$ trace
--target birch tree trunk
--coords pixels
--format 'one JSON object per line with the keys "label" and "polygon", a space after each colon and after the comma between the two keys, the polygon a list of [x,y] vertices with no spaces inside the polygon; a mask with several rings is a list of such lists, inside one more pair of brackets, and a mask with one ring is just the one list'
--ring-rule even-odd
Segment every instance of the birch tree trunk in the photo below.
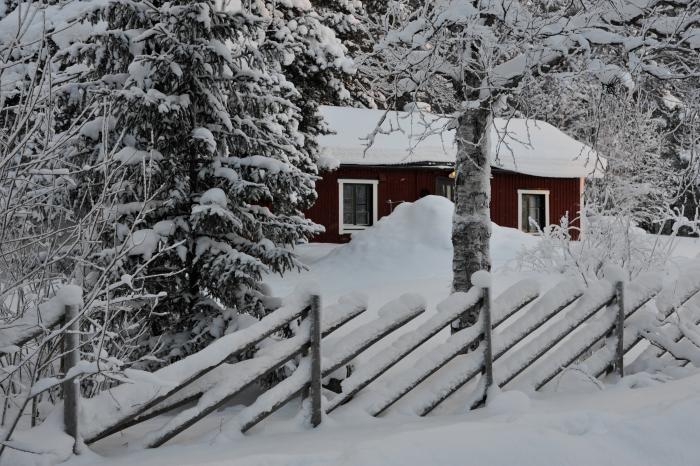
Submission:
{"label": "birch tree trunk", "polygon": [[[489,242],[491,234],[490,205],[490,188],[491,170],[487,144],[487,133],[490,122],[490,112],[484,108],[465,111],[459,118],[457,132],[457,147],[455,189],[455,210],[453,219],[452,242],[454,248],[453,257],[453,291],[467,291],[471,286],[471,275],[478,270],[491,270]],[[464,318],[452,326],[454,331],[475,324],[479,311],[478,305],[466,313]]]}

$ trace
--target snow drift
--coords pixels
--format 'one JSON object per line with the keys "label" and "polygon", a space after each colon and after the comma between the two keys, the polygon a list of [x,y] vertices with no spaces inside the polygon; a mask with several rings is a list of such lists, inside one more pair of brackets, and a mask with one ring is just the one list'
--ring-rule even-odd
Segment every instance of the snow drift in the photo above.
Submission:
{"label": "snow drift", "polygon": [[[350,242],[337,247],[324,257],[314,262],[309,273],[321,286],[324,291],[334,291],[360,289],[366,286],[378,286],[391,282],[431,279],[440,279],[447,285],[451,279],[452,247],[451,240],[454,205],[448,199],[438,196],[426,196],[413,203],[405,202],[397,206],[391,214],[379,220],[374,226],[363,231],[354,233]],[[492,224],[491,253],[494,268],[498,268],[510,261],[523,246],[532,246],[537,238],[514,229]]]}

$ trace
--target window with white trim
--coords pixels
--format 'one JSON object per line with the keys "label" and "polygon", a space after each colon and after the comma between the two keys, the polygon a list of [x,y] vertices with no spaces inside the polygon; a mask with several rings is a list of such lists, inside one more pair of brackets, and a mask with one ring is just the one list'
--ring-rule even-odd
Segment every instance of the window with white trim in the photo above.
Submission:
{"label": "window with white trim", "polygon": [[550,224],[549,214],[549,190],[518,190],[518,228],[522,231],[529,233],[536,233]]}
{"label": "window with white trim", "polygon": [[374,224],[377,220],[377,192],[378,180],[348,179],[339,179],[339,213],[340,233],[343,234],[365,229]]}

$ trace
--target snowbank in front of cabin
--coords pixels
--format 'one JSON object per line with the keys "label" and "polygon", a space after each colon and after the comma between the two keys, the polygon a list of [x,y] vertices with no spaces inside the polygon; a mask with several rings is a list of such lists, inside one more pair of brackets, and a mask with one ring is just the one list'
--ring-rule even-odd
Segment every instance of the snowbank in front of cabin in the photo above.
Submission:
{"label": "snowbank in front of cabin", "polygon": [[[435,280],[441,291],[441,299],[448,295],[452,272],[452,245],[451,240],[454,205],[446,198],[439,196],[427,196],[414,202],[405,202],[398,205],[390,215],[382,218],[371,228],[353,234],[350,242],[336,247],[322,244],[301,245],[298,249],[302,257],[312,257],[308,262],[310,270],[298,276],[289,274],[283,278],[269,277],[268,281],[277,295],[284,295],[290,292],[298,281],[311,280],[319,284],[321,290],[332,299],[345,292],[403,283],[413,281]],[[492,224],[491,252],[493,269],[497,270],[509,263],[524,246],[532,246],[537,242],[537,238],[514,229]]]}
{"label": "snowbank in front of cabin", "polygon": [[347,270],[349,279],[362,277],[350,277],[357,274],[390,280],[429,278],[445,275],[450,269],[452,252],[451,235],[453,204],[444,197],[434,196],[427,196],[413,203],[407,202],[397,205],[391,214],[379,220],[376,225],[364,231],[353,233],[351,241],[333,251],[314,266],[313,271],[322,276],[327,276],[326,271],[337,271],[339,267]]}
{"label": "snowbank in front of cabin", "polygon": [[[374,227],[353,234],[351,242],[337,249],[316,264],[315,269],[336,267],[342,264],[352,265],[355,270],[366,270],[388,272],[388,279],[399,278],[416,278],[424,276],[450,275],[453,251],[451,238],[454,204],[446,198],[439,196],[426,196],[414,202],[405,202],[398,205],[390,215],[380,219]],[[494,268],[499,268],[513,259],[522,246],[533,245],[538,239],[517,229],[502,227],[492,223],[491,251]]]}
{"label": "snowbank in front of cabin", "polygon": [[[452,274],[452,229],[453,203],[441,196],[427,196],[414,202],[405,202],[397,205],[391,214],[382,218],[373,226],[366,230],[353,233],[351,241],[346,244],[314,243],[299,245],[295,251],[310,270],[299,273],[290,272],[283,277],[269,275],[266,280],[275,295],[284,296],[292,292],[297,284],[308,280],[318,284],[324,297],[332,301],[345,293],[360,290],[372,296],[386,295],[386,302],[409,290],[425,293],[428,298],[430,311],[431,295],[442,301],[449,293]],[[494,292],[498,293],[518,280],[532,275],[541,281],[545,288],[563,278],[553,267],[551,273],[513,271],[519,268],[515,261],[525,248],[535,252],[542,238],[492,223],[491,252]],[[671,259],[665,272],[672,278],[700,255],[700,238],[679,238],[650,236],[650,241],[660,242],[659,246],[670,251]],[[666,242],[675,243],[675,249],[668,246]]]}

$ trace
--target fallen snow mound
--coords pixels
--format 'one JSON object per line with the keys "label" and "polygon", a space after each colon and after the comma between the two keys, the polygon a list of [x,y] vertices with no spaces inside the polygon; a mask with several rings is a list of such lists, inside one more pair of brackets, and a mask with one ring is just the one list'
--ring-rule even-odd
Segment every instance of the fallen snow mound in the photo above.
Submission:
{"label": "fallen snow mound", "polygon": [[[361,278],[365,280],[376,278],[378,284],[386,280],[451,277],[452,246],[451,239],[454,204],[447,199],[439,196],[427,196],[414,202],[405,202],[397,206],[390,215],[382,218],[373,226],[364,231],[354,233],[350,242],[337,248],[314,264],[312,269],[319,277],[327,277],[330,272],[335,276],[344,276],[338,271],[346,270],[354,275],[353,279]],[[493,265],[497,268],[510,261],[524,245],[532,245],[536,238],[512,228],[506,228],[492,224],[491,248]]]}
{"label": "fallen snow mound", "polygon": [[451,250],[451,227],[454,208],[453,203],[444,197],[438,196],[426,196],[414,202],[404,202],[396,206],[391,214],[379,220],[374,227],[353,234],[351,242],[340,250],[348,254],[383,252],[383,254],[394,252],[404,253],[418,246],[423,246],[436,250]]}

